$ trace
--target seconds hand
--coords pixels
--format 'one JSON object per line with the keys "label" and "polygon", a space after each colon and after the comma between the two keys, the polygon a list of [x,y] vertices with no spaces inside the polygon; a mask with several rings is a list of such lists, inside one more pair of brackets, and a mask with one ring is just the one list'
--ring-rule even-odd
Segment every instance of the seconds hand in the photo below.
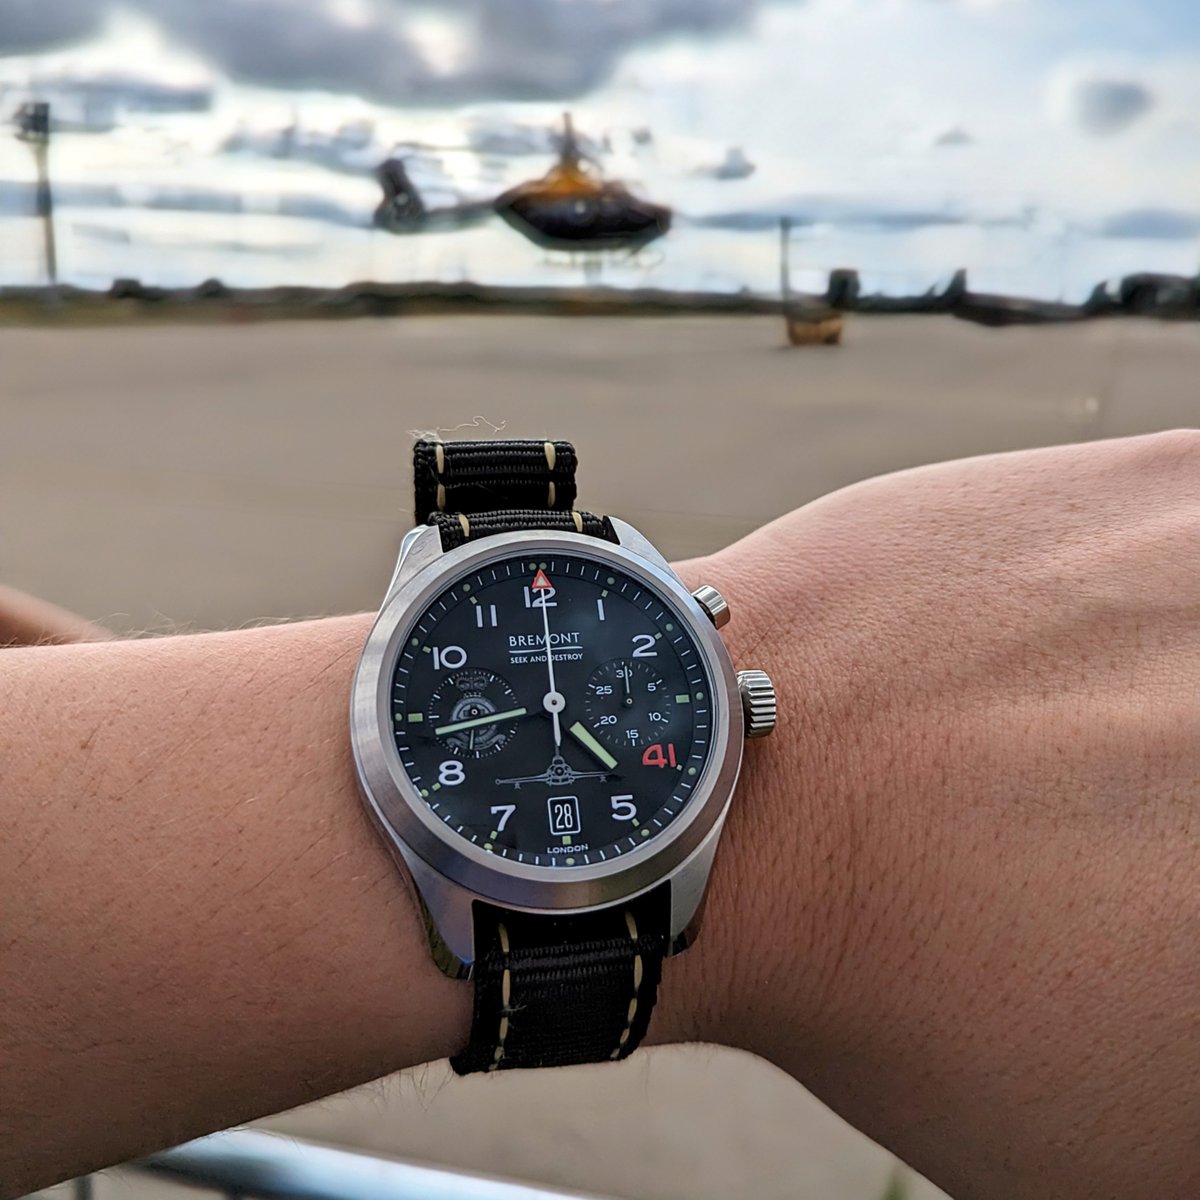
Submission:
{"label": "seconds hand", "polygon": [[[557,690],[555,680],[548,614],[548,597],[543,593],[541,606],[543,613],[544,642],[548,671],[549,690],[543,701],[543,705],[552,717],[555,752],[559,752],[562,740],[560,719],[559,715],[565,706],[565,698]],[[545,592],[551,590],[548,581],[540,586],[536,578],[532,588]],[[543,573],[538,572],[542,579],[546,578]]]}

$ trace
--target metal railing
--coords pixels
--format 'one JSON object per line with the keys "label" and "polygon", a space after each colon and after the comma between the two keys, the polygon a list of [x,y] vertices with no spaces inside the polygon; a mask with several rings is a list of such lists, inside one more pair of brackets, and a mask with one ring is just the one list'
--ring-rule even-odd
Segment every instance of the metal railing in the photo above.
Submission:
{"label": "metal railing", "polygon": [[[166,1179],[219,1192],[231,1197],[265,1200],[599,1200],[594,1196],[385,1159],[252,1130],[234,1130],[205,1137],[128,1164],[130,1168]],[[85,1178],[75,1183],[77,1200],[90,1200],[90,1183]]]}

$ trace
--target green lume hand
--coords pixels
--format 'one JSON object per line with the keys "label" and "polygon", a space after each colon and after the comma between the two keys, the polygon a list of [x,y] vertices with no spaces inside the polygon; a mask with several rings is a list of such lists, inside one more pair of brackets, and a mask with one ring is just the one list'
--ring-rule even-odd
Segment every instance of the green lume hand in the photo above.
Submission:
{"label": "green lume hand", "polygon": [[526,715],[528,710],[523,707],[498,713],[490,713],[483,716],[434,728],[434,734],[439,737],[445,735],[517,718]]}
{"label": "green lume hand", "polygon": [[600,761],[603,765],[611,770],[617,766],[617,761],[581,722],[577,722],[570,727],[569,732]]}

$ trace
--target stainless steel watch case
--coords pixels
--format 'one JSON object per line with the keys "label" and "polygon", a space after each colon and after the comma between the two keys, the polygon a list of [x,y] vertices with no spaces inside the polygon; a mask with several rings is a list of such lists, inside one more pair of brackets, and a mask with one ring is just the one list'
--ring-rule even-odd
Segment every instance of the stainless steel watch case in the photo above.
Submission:
{"label": "stainless steel watch case", "polygon": [[[474,957],[473,902],[478,899],[508,908],[545,913],[592,910],[627,900],[665,883],[670,887],[670,953],[684,949],[696,934],[716,845],[740,771],[743,743],[743,719],[737,679],[730,656],[708,615],[652,544],[628,523],[613,519],[618,544],[566,531],[531,531],[497,535],[444,552],[437,528],[420,526],[406,535],[388,592],[359,660],[351,696],[351,741],[365,803],[390,850],[409,872],[426,916],[434,959],[449,976],[469,977]],[[626,855],[601,864],[571,868],[539,868],[489,853],[459,837],[431,812],[403,769],[394,740],[391,695],[395,664],[403,640],[427,604],[458,577],[497,558],[574,550],[614,565],[670,598],[704,655],[712,686],[713,750],[683,813],[661,835]]]}

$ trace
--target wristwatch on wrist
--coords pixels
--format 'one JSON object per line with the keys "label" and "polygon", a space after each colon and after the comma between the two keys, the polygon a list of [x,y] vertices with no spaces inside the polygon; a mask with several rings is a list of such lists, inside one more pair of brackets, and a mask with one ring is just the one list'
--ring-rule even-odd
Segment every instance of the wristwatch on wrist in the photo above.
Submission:
{"label": "wristwatch on wrist", "polygon": [[414,451],[415,511],[422,524],[405,535],[391,584],[357,667],[351,705],[352,742],[365,802],[387,844],[417,889],[435,960],[448,975],[475,981],[474,1017],[468,1045],[450,1061],[458,1073],[623,1059],[638,1046],[650,1022],[664,957],[683,950],[694,936],[713,857],[741,764],[743,737],[769,734],[776,720],[772,682],[760,671],[736,672],[717,629],[729,619],[729,606],[711,586],[690,593],[660,553],[632,525],[575,509],[575,449],[565,441],[498,441],[417,444]]}

